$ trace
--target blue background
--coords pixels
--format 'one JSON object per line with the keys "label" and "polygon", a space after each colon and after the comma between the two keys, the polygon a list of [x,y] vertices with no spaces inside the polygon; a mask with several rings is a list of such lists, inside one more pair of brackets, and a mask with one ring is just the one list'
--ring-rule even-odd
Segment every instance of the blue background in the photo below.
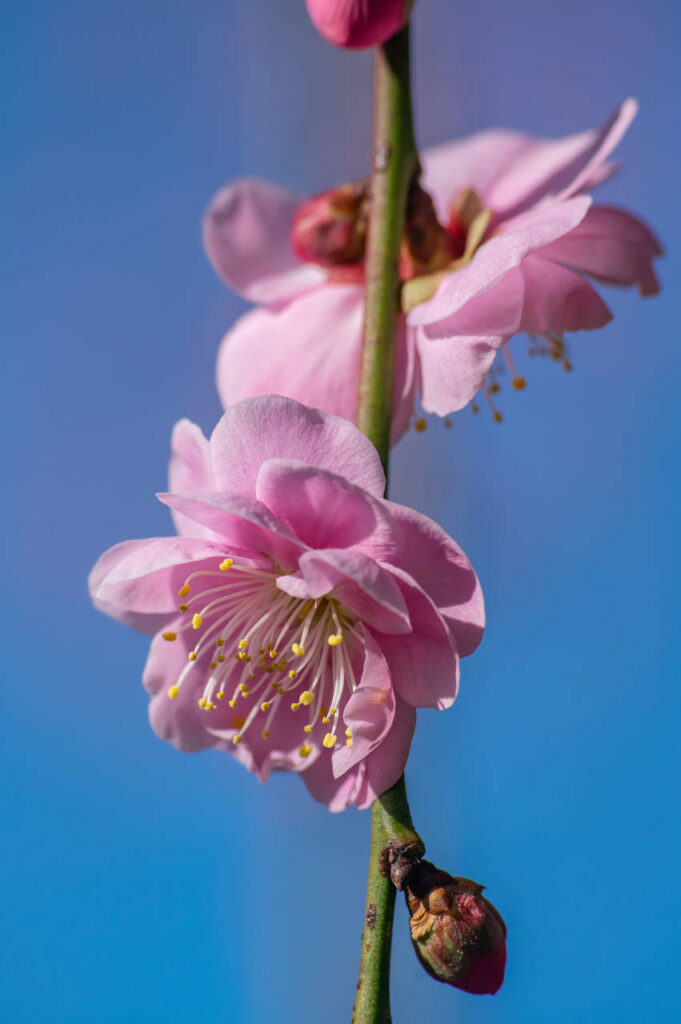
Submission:
{"label": "blue background", "polygon": [[[212,375],[219,337],[245,306],[214,277],[199,247],[199,215],[212,192],[230,177],[252,172],[309,192],[364,173],[370,149],[369,56],[332,51],[313,31],[301,0],[31,2],[3,5],[1,145],[4,497],[2,782],[0,1019],[15,1022],[348,1022],[355,984],[368,848],[368,814],[328,815],[290,775],[263,787],[223,755],[182,756],[152,736],[139,678],[148,642],[91,610],[85,590],[86,572],[101,550],[120,539],[169,532],[167,512],[152,497],[164,484],[170,426],[185,414],[209,430],[220,413]],[[490,622],[483,646],[464,666],[462,694],[450,713],[422,713],[407,774],[414,816],[436,863],[486,883],[510,928],[508,980],[494,999],[468,996],[428,980],[412,957],[403,905],[396,912],[394,1021],[449,1020],[462,1024],[677,1021],[679,1012],[679,395],[678,6],[670,0],[574,0],[568,7],[538,2],[418,0],[414,25],[418,136],[424,145],[495,124],[556,136],[597,124],[629,93],[640,97],[641,113],[620,150],[625,169],[599,194],[637,210],[655,226],[668,247],[662,297],[642,303],[633,293],[608,293],[616,321],[600,333],[574,337],[574,374],[526,362],[527,391],[502,395],[503,425],[463,412],[448,432],[434,419],[423,436],[409,435],[394,454],[393,496],[437,518],[465,546],[484,584]]]}

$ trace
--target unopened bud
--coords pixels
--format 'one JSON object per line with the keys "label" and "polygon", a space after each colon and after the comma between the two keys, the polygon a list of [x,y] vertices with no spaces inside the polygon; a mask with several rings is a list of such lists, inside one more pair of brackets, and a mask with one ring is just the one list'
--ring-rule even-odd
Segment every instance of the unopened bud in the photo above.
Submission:
{"label": "unopened bud", "polygon": [[414,0],[306,0],[309,15],[318,30],[327,41],[336,46],[360,49],[381,44],[405,26],[409,18]]}
{"label": "unopened bud", "polygon": [[483,886],[466,878],[454,877],[436,867],[428,861],[422,860],[411,870],[405,892],[410,918],[411,937],[418,958],[427,972],[437,980],[474,994],[496,993],[503,981],[506,959],[506,928],[503,920],[493,905],[482,896]]}
{"label": "unopened bud", "polygon": [[300,260],[330,268],[358,263],[363,259],[367,233],[369,182],[365,180],[330,189],[312,197],[301,204],[294,217],[291,237],[293,249]]}

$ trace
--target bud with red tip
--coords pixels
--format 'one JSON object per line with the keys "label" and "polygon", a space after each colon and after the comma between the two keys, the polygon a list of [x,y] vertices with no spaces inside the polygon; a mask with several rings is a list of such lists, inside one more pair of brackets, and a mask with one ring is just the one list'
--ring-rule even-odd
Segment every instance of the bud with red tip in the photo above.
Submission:
{"label": "bud with red tip", "polygon": [[506,927],[498,911],[481,894],[484,887],[468,879],[452,876],[424,860],[416,864],[410,872],[405,893],[410,914],[410,931],[415,951],[423,967],[435,979],[474,994],[496,993],[503,981],[506,959]]}
{"label": "bud with red tip", "polygon": [[299,259],[304,262],[312,262],[324,267],[331,268],[358,263],[363,259],[368,225],[368,202],[369,186],[368,179],[330,189],[317,195],[302,203],[294,217],[291,236],[292,246]]}
{"label": "bud with red tip", "polygon": [[409,18],[414,0],[306,0],[308,11],[313,22],[320,33],[327,41],[336,46],[355,49],[360,49],[381,44],[405,26]]}

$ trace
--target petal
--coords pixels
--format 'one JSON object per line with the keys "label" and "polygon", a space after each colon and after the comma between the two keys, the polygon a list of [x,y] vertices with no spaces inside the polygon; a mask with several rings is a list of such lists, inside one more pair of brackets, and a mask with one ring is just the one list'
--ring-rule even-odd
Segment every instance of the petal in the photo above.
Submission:
{"label": "petal", "polygon": [[474,297],[490,289],[532,252],[554,241],[574,228],[584,217],[591,201],[588,197],[582,196],[564,202],[547,204],[520,216],[503,226],[503,232],[494,236],[480,247],[469,264],[449,274],[442,282],[433,298],[415,307],[408,315],[408,323],[412,325],[426,325],[450,318]]}
{"label": "petal", "polygon": [[360,809],[366,808],[379,796],[395,784],[404,772],[416,723],[416,710],[410,705],[397,698],[395,711],[391,728],[382,742],[367,758],[365,782],[355,797],[355,801]]}
{"label": "petal", "polygon": [[524,296],[524,280],[521,266],[510,269],[498,282],[488,289],[476,295],[451,316],[435,323],[424,325],[421,329],[423,336],[430,338],[450,338],[462,336],[472,337],[511,336],[518,331],[522,315]]}
{"label": "petal", "polygon": [[371,753],[383,740],[392,723],[395,709],[395,700],[389,668],[382,651],[370,635],[365,632],[364,636],[365,656],[362,674],[358,687],[346,703],[343,713],[343,723],[352,731],[352,745],[343,744],[334,749],[332,755],[332,770],[335,777],[340,777]]}
{"label": "petal", "polygon": [[216,271],[233,289],[252,302],[271,303],[285,300],[325,279],[325,273],[316,266],[300,264],[293,251],[290,240],[292,219],[301,199],[288,191],[274,184],[254,179],[241,179],[221,189],[213,198],[204,216],[202,229],[204,246],[209,260]]}
{"label": "petal", "polygon": [[393,634],[410,633],[411,626],[406,604],[400,588],[390,574],[372,558],[356,550],[329,549],[322,551],[309,551],[300,556],[298,573],[277,577],[277,586],[283,591],[301,600],[312,600],[331,594],[361,621],[383,632]]}
{"label": "petal", "polygon": [[221,548],[229,547],[229,553],[237,552],[248,557],[270,556],[284,565],[295,565],[302,545],[281,522],[261,503],[241,496],[221,493],[193,495],[157,494],[158,499],[187,518],[207,528],[220,538]]}
{"label": "petal", "polygon": [[659,290],[652,264],[653,259],[662,255],[662,249],[656,237],[642,221],[626,211],[613,207],[597,204],[590,209],[584,219],[577,227],[542,251],[542,256],[587,273],[606,283],[629,286],[638,284],[642,295],[656,294]]}
{"label": "petal", "polygon": [[275,458],[294,459],[338,474],[377,497],[382,497],[385,486],[385,477],[378,454],[369,440],[351,423],[340,417],[307,407],[280,395],[268,395],[246,400],[229,407],[218,423],[211,438],[211,456],[216,488],[254,497],[258,472],[264,461]]}
{"label": "petal", "polygon": [[458,657],[447,625],[429,596],[405,573],[393,566],[391,573],[401,588],[408,610],[412,628],[411,633],[402,635],[373,634],[388,661],[394,690],[399,697],[415,707],[431,707],[441,709],[451,706],[458,692]]}
{"label": "petal", "polygon": [[487,197],[497,180],[506,173],[510,164],[529,147],[537,144],[531,136],[512,131],[500,130],[487,130],[465,138],[427,149],[422,153],[422,186],[433,198],[440,221],[447,223],[449,215],[449,206],[455,194],[463,188],[475,188],[482,201],[484,207],[488,206]]}
{"label": "petal", "polygon": [[486,196],[486,205],[505,218],[527,209],[549,194],[565,200],[601,178],[606,159],[619,143],[636,114],[638,104],[631,98],[622,104],[598,131],[587,131],[555,140],[538,139],[511,161],[505,173],[499,177]]}
{"label": "petal", "polygon": [[[215,745],[216,739],[207,731],[208,717],[196,704],[201,693],[202,685],[198,690],[190,678],[184,682],[176,699],[168,698],[168,689],[176,682],[187,663],[187,646],[179,641],[168,643],[158,633],[152,641],[143,676],[143,684],[152,697],[149,707],[149,717],[152,728],[159,737],[184,752],[198,751]],[[182,619],[167,624],[179,629]]]}
{"label": "petal", "polygon": [[[171,440],[171,458],[169,463],[168,478],[169,491],[176,493],[210,492],[214,490],[210,460],[209,443],[198,426],[187,419],[183,419],[174,425]],[[170,511],[178,534],[196,537],[213,536],[212,532],[206,528],[202,528],[178,513]]]}
{"label": "petal", "polygon": [[385,557],[396,548],[395,527],[383,502],[337,475],[293,460],[271,459],[262,464],[256,483],[256,496],[275,516],[286,524],[304,544],[312,548],[348,548],[359,545],[364,552],[380,557]]}
{"label": "petal", "polygon": [[330,758],[322,756],[308,769],[302,772],[301,777],[313,798],[327,806],[330,812],[335,813],[345,810],[354,803],[365,779],[366,771],[365,765],[361,763],[340,778],[334,778]]}
{"label": "petal", "polygon": [[156,632],[177,612],[178,591],[190,573],[209,567],[214,568],[215,560],[225,556],[224,542],[180,537],[164,537],[140,541],[126,542],[105,553],[93,569],[90,578],[90,593],[95,606],[122,622],[148,634]]}
{"label": "petal", "polygon": [[550,332],[560,336],[566,331],[601,328],[613,318],[611,312],[595,290],[584,278],[559,264],[543,258],[543,251],[541,256],[531,256],[526,259],[521,267],[525,282],[525,301],[521,327],[523,331],[540,334]]}
{"label": "petal", "polygon": [[502,339],[498,337],[460,337],[429,339],[423,328],[419,328],[417,338],[421,375],[421,403],[425,411],[443,416],[456,411],[468,404],[484,382],[485,377],[493,362]]}
{"label": "petal", "polygon": [[484,601],[479,581],[465,553],[437,523],[411,508],[388,502],[392,516],[402,526],[404,543],[399,555],[398,564],[431,598],[453,634],[458,652],[462,657],[471,654],[480,643],[485,625]]}

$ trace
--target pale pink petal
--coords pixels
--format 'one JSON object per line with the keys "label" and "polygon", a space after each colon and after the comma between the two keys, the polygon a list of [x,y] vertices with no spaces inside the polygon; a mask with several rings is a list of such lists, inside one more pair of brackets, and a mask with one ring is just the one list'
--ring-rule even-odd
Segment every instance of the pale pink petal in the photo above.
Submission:
{"label": "pale pink petal", "polygon": [[227,548],[229,554],[239,553],[248,556],[254,553],[270,555],[284,564],[294,565],[302,546],[285,525],[269,512],[265,506],[255,500],[223,492],[218,493],[195,495],[157,494],[158,499],[187,518],[207,528],[219,537],[223,551]]}
{"label": "pale pink petal", "polygon": [[524,279],[521,265],[512,268],[493,286],[476,295],[450,316],[434,323],[426,324],[419,328],[422,337],[433,338],[444,338],[506,336],[511,336],[517,332],[521,321],[524,299]]}
{"label": "pale pink petal", "polygon": [[404,541],[395,564],[413,578],[434,602],[452,632],[459,655],[466,656],[472,654],[482,639],[485,623],[484,601],[479,581],[468,558],[459,546],[437,523],[413,509],[388,502],[392,516],[402,527]]}
{"label": "pale pink petal", "polygon": [[376,449],[353,424],[342,418],[303,405],[280,395],[265,395],[228,407],[211,436],[211,456],[216,488],[254,497],[259,468],[264,461],[275,458],[294,459],[338,474],[377,497],[382,497],[385,486],[385,477]]}
{"label": "pale pink petal", "polygon": [[612,319],[612,314],[597,292],[584,278],[559,264],[544,258],[543,250],[541,255],[534,255],[526,259],[521,267],[525,280],[525,302],[521,327],[523,331],[540,334],[548,332],[561,336],[566,331],[601,328]]}
{"label": "pale pink petal", "polygon": [[[220,347],[217,365],[217,387],[225,409],[242,399],[270,393],[280,394],[351,421],[355,419],[363,313],[363,291],[359,285],[328,284],[313,289],[279,309],[257,309],[245,314],[225,336]],[[392,439],[394,444],[408,426],[414,403],[415,373],[413,346],[409,347],[404,322],[400,320],[396,348]]]}
{"label": "pale pink petal", "polygon": [[554,140],[537,140],[509,164],[505,174],[499,177],[486,195],[484,203],[502,217],[508,217],[528,208],[546,196],[555,196],[566,199],[603,177],[603,166],[607,158],[619,143],[637,112],[636,100],[629,99],[622,104],[598,131],[587,131]]}
{"label": "pale pink petal", "polygon": [[402,592],[390,573],[381,567],[376,561],[357,550],[328,549],[323,551],[309,551],[300,556],[298,572],[277,577],[277,586],[286,593],[300,600],[313,600],[331,594],[361,621],[382,632],[393,634],[410,633],[410,619]]}
{"label": "pale pink petal", "polygon": [[255,179],[241,179],[223,188],[213,198],[203,218],[203,241],[208,258],[216,271],[236,291],[251,301],[259,303],[272,303],[285,300],[323,281],[327,275],[316,266],[301,264],[293,252],[290,239],[292,219],[301,199],[280,186]]}
{"label": "pale pink petal", "polygon": [[356,802],[358,793],[362,787],[366,773],[366,764],[361,763],[340,778],[334,778],[330,758],[322,756],[309,768],[302,772],[301,777],[312,797],[319,802],[327,806],[328,810],[334,814],[345,810]]}
{"label": "pale pink petal", "polygon": [[470,402],[483,383],[503,339],[499,337],[455,337],[429,340],[423,328],[418,328],[417,345],[420,359],[421,381],[421,403],[425,411],[444,416],[463,408]]}
{"label": "pale pink petal", "polygon": [[629,286],[638,284],[642,295],[656,294],[659,290],[653,267],[653,259],[662,255],[662,249],[658,240],[645,224],[627,211],[600,204],[591,207],[583,221],[573,230],[543,250],[542,256],[589,274],[606,283]]}
{"label": "pale pink petal", "polygon": [[357,688],[345,705],[342,721],[352,732],[352,745],[347,745],[341,732],[340,742],[334,749],[332,755],[332,770],[335,777],[340,777],[375,750],[384,738],[391,726],[395,710],[395,697],[391,683],[391,674],[383,653],[369,633],[363,630],[365,647],[365,655],[362,675]]}
{"label": "pale pink petal", "polygon": [[391,573],[399,584],[407,607],[412,628],[412,633],[401,635],[374,634],[388,662],[395,691],[401,699],[416,707],[448,708],[457,696],[459,674],[457,653],[453,645],[452,636],[431,598],[401,569],[392,566]]}
{"label": "pale pink petal", "polygon": [[93,569],[90,579],[90,594],[95,605],[108,614],[142,632],[150,634],[161,628],[177,611],[179,589],[190,572],[214,566],[215,560],[224,557],[224,542],[182,537],[163,537],[140,541],[126,542],[105,553]]}
{"label": "pale pink petal", "polygon": [[584,217],[591,203],[589,197],[581,196],[564,202],[548,204],[521,215],[501,227],[503,232],[496,235],[482,245],[469,264],[449,274],[440,285],[434,297],[414,308],[408,315],[409,325],[425,325],[448,319],[474,297],[489,290],[533,251],[542,248],[574,228]]}
{"label": "pale pink petal", "polygon": [[397,698],[392,725],[384,740],[367,758],[365,778],[355,797],[355,801],[360,810],[368,807],[379,796],[395,784],[404,772],[416,723],[416,713],[415,708]]}
{"label": "pale pink petal", "polygon": [[[210,460],[209,443],[198,426],[187,419],[183,419],[175,424],[171,438],[171,455],[168,472],[168,490],[175,493],[186,493],[209,492],[214,490]],[[212,531],[200,526],[194,522],[171,510],[173,521],[178,534],[196,537],[214,537]]]}
{"label": "pale pink petal", "polygon": [[[176,699],[172,700],[167,695],[168,689],[179,677],[187,662],[187,647],[181,642],[167,642],[158,633],[152,641],[143,676],[143,684],[150,694],[149,717],[154,732],[163,740],[170,743],[178,749],[185,752],[199,751],[215,745],[215,738],[206,729],[208,715],[198,707],[197,701],[201,694],[190,680],[183,684]],[[168,628],[180,629],[181,620],[168,622]]]}

